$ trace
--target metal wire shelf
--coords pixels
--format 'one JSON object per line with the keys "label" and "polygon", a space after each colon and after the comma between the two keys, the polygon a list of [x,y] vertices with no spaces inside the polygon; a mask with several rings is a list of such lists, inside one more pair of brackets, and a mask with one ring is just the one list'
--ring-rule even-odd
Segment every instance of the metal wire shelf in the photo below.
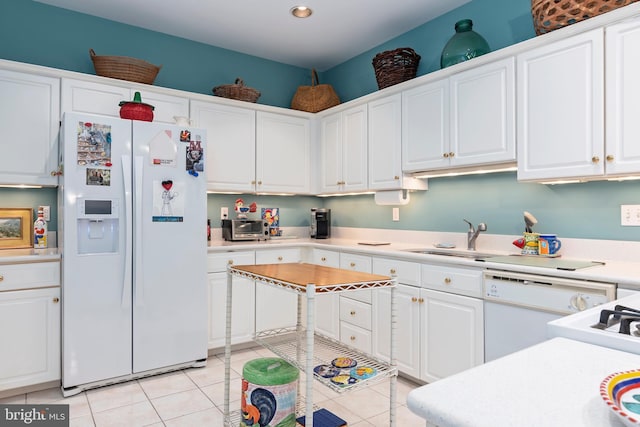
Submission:
{"label": "metal wire shelf", "polygon": [[[324,336],[316,332],[314,335],[313,366],[322,365],[331,365],[332,360],[338,357],[347,357],[355,360],[360,367],[370,367],[375,369],[377,373],[373,377],[361,380],[353,384],[345,385],[340,385],[333,382],[328,378],[324,378],[314,373],[313,375],[315,379],[336,392],[341,393],[369,386],[397,374],[397,368],[391,366],[385,362],[336,340]],[[263,331],[256,334],[255,341],[262,346],[267,348],[285,360],[304,372],[307,354],[306,349],[306,329],[288,328],[290,329],[278,329]],[[346,374],[351,370],[346,368],[342,371]]]}

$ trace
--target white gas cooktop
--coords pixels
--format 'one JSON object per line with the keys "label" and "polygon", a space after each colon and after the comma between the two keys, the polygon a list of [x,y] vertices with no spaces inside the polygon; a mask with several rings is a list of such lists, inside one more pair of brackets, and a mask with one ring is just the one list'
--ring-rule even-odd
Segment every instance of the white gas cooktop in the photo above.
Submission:
{"label": "white gas cooktop", "polygon": [[640,332],[636,327],[637,322],[631,325],[631,334],[627,335],[618,332],[619,328],[618,324],[609,326],[604,329],[595,327],[600,321],[600,314],[603,309],[613,310],[615,306],[620,305],[640,310],[640,294],[626,297],[577,313],[552,321],[547,324],[547,328],[549,337],[564,337],[609,348],[615,349],[632,353],[640,354]]}

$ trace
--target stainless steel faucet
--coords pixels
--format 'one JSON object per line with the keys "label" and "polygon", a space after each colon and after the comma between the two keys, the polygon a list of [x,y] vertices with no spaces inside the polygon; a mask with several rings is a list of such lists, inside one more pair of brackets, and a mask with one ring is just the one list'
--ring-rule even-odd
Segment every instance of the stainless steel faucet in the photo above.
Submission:
{"label": "stainless steel faucet", "polygon": [[479,229],[475,230],[473,224],[465,219],[462,220],[468,224],[469,224],[469,229],[467,233],[467,249],[475,251],[476,249],[476,241],[479,233],[487,230],[487,224],[483,223],[478,224],[478,228]]}

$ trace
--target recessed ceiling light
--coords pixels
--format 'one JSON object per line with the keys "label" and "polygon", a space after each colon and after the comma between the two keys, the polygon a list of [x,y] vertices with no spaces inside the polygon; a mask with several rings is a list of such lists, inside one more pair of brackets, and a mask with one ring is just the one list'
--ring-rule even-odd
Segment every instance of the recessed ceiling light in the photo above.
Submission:
{"label": "recessed ceiling light", "polygon": [[312,9],[309,8],[305,6],[295,6],[297,7],[293,7],[290,11],[292,15],[298,18],[306,18],[310,16],[313,12]]}

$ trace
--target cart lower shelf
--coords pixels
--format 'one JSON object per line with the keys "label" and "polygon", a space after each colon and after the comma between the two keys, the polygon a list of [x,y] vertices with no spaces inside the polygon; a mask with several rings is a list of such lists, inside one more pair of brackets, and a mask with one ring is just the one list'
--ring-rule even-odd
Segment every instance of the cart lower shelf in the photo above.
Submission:
{"label": "cart lower shelf", "polygon": [[[324,336],[316,332],[314,335],[313,366],[324,365],[331,365],[332,361],[339,357],[349,358],[357,362],[357,367],[369,367],[375,369],[376,374],[370,378],[357,380],[354,384],[343,385],[332,382],[330,378],[326,378],[314,373],[314,378],[338,393],[354,390],[369,386],[392,376],[397,376],[397,368],[391,366],[386,362],[377,359],[365,353],[336,340]],[[289,328],[263,331],[256,334],[255,342],[270,350],[305,373],[306,349],[306,329]],[[342,374],[349,374],[350,368],[344,368]]]}

